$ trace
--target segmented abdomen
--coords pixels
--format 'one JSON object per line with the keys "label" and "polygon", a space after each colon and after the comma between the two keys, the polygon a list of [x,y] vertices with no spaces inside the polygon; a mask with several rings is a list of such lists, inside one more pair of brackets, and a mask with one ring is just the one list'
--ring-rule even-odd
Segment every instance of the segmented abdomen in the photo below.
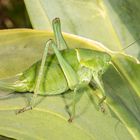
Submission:
{"label": "segmented abdomen", "polygon": [[[40,86],[39,93],[37,94],[44,95],[51,95],[60,94],[68,90],[69,88],[67,82],[67,81],[63,72],[61,68],[55,55],[49,55],[51,56],[47,57],[47,61],[46,61],[43,75]],[[39,61],[34,64],[28,69],[24,72],[23,71],[23,75],[20,77],[21,81],[26,81],[27,85],[27,91],[32,92],[34,92],[35,87],[38,76],[39,71],[40,67],[41,61]],[[75,71],[77,71],[79,63],[78,65],[78,63],[75,50],[65,50],[67,51],[63,51],[62,53],[67,62],[72,66]]]}

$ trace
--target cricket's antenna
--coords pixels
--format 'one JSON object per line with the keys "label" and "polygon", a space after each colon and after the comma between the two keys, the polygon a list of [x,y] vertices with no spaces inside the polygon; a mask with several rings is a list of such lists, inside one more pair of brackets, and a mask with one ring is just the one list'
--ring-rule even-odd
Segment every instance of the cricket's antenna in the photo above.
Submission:
{"label": "cricket's antenna", "polygon": [[139,38],[133,42],[126,47],[121,50],[124,50],[128,48],[134,44],[138,41],[140,40],[140,38]]}

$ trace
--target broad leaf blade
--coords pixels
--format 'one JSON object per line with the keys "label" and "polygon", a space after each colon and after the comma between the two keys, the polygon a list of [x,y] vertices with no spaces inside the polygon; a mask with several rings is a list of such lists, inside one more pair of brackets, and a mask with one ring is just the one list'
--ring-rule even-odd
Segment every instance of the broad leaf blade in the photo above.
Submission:
{"label": "broad leaf blade", "polygon": [[[48,0],[40,0],[39,2],[39,6],[42,7],[40,11],[41,13],[42,9],[45,14],[46,12],[46,16],[44,19],[47,17],[50,21],[54,18],[56,17],[60,17],[63,26],[62,27],[63,31],[82,36],[102,42],[105,46],[113,50],[119,50],[128,46],[132,43],[136,41],[126,52],[133,55],[138,58],[139,58],[139,47],[140,39],[139,41],[140,35],[140,30],[139,26],[140,22],[140,14],[139,16],[140,9],[139,4],[140,6],[140,1],[136,0],[129,0],[125,1],[119,0],[120,1],[96,0],[91,0],[85,1],[81,0],[77,1],[73,0],[69,1],[60,0],[56,1],[57,0],[52,0],[48,2]],[[39,20],[37,20],[35,16],[31,16],[33,15],[35,9],[34,4],[34,2],[38,0],[24,0],[31,19],[31,23],[36,24],[36,29],[40,28],[44,29],[48,28],[48,25],[44,26],[38,25]],[[42,16],[40,15],[43,19],[43,14]],[[30,6],[30,8],[27,7]]]}
{"label": "broad leaf blade", "polygon": [[[128,1],[124,6],[122,1],[116,1],[117,4],[115,4],[115,1],[111,2],[107,1],[103,2],[103,1],[94,2],[91,0],[85,2],[83,1],[66,1],[60,0],[57,2],[53,0],[49,2],[49,4],[47,0],[39,0],[45,6],[44,10],[47,14],[49,19],[51,19],[57,16],[62,19],[63,27],[63,31],[64,31],[84,36],[93,39],[93,38],[105,44],[107,47],[115,49],[118,48],[122,48],[122,44],[125,45],[125,43],[129,46],[129,42],[133,41],[136,36],[139,36],[139,31],[137,27],[133,33],[133,26],[139,25],[139,21],[134,13],[133,15],[135,8],[139,11],[140,9],[136,8],[139,2],[135,0],[136,1]],[[126,95],[120,98],[121,102],[117,100],[116,104],[110,104],[109,99],[107,101],[112,109],[114,113],[116,113],[120,120],[124,123],[126,127],[129,131],[133,138],[139,139],[139,122],[136,117],[139,116],[139,112],[138,104],[135,100],[133,100],[134,104],[132,102],[128,103],[123,100],[124,97],[128,100],[127,98],[129,98],[134,95],[134,99],[138,99],[137,101],[139,102],[139,82],[129,74],[129,68],[135,71],[134,75],[136,74],[137,79],[139,79],[139,68],[138,63],[132,62],[132,66],[130,61],[125,60],[121,61],[120,56],[113,60],[116,65],[117,69],[125,81],[124,85],[130,85],[131,92],[126,91]],[[132,15],[129,20],[127,17],[125,22],[121,22],[123,18],[122,18],[117,15],[124,15],[125,18],[125,14]],[[118,99],[116,91],[114,98],[111,95],[111,103],[115,101],[113,99]],[[114,18],[120,19],[119,23],[115,24],[115,20],[111,20]],[[138,48],[136,52],[135,50],[135,55],[138,56],[139,54]],[[129,41],[123,41],[127,36]],[[121,83],[118,79],[117,81],[117,86]],[[122,89],[118,92],[124,93],[123,89]],[[25,0],[27,6],[29,1]],[[112,107],[117,104],[119,107]],[[122,109],[120,106],[122,101]],[[36,19],[31,19],[34,20],[34,24]],[[84,46],[88,47],[85,43]],[[129,114],[131,119],[128,118]],[[113,7],[112,9],[112,5],[116,5]],[[134,22],[128,22],[132,20]],[[108,35],[105,35],[107,31]],[[112,77],[109,74],[108,77]],[[132,108],[131,110],[131,106],[135,106]],[[132,6],[134,8],[131,8],[131,4]],[[80,25],[78,24],[80,20]],[[115,86],[115,84],[111,83]],[[134,109],[134,112],[132,110]],[[131,30],[131,35],[130,33]],[[135,122],[136,119],[136,124]]]}
{"label": "broad leaf blade", "polygon": [[[91,0],[85,1],[82,0],[78,1],[73,0],[69,1],[61,0],[50,0],[52,1],[44,0],[40,0],[39,1],[39,6],[43,8],[39,10],[40,13],[43,9],[44,14],[45,12],[47,17],[50,21],[56,17],[60,17],[62,24],[62,31],[70,33],[77,35],[83,36],[87,38],[93,39],[101,42],[108,47],[113,49],[117,48],[121,48],[121,44],[116,33],[115,34],[114,28],[113,28],[107,13],[102,5],[102,2],[100,3],[95,0]],[[34,13],[35,8],[34,6],[34,2],[39,0],[29,0],[24,0],[25,3],[30,16],[31,21],[33,25],[36,24],[35,29],[39,29],[40,28],[44,29],[48,28],[47,23],[45,28],[45,25],[41,26],[41,21],[36,18],[37,17],[33,15]],[[40,22],[40,23],[38,27],[38,22]],[[44,18],[45,22],[46,18]]]}
{"label": "broad leaf blade", "polygon": [[107,103],[111,109],[126,127],[133,137],[135,139],[139,139],[140,135],[139,136],[140,126],[139,128],[140,121],[139,117],[140,113],[140,107],[139,109],[140,104],[140,100],[139,95],[136,94],[135,90],[131,88],[124,77],[120,76],[120,75],[116,70],[111,67],[110,67],[106,74],[104,75],[104,79],[105,89],[108,96],[107,97]]}
{"label": "broad leaf blade", "polygon": [[[139,8],[140,2],[139,0],[132,0],[134,1],[128,0],[127,1],[119,0],[118,1],[112,0],[113,1],[104,0],[104,4],[106,8],[106,10],[109,16],[114,29],[115,30],[118,37],[121,43],[124,48],[128,46],[129,46],[125,51],[130,54],[138,58],[139,58],[140,44],[140,30],[139,26],[140,22],[140,16],[139,11],[140,13],[140,6]],[[134,44],[132,43],[135,42]]]}
{"label": "broad leaf blade", "polygon": [[37,0],[31,0],[26,2],[28,3],[26,6],[26,7],[28,10],[29,16],[32,23],[32,26],[36,29],[51,29],[51,22],[49,18],[47,17],[47,13],[44,11],[45,5],[44,6],[40,0],[39,1]]}
{"label": "broad leaf blade", "polygon": [[[87,89],[77,104],[77,115],[73,123],[71,125],[66,121],[69,117],[68,112],[64,107],[70,102],[72,98],[72,94],[66,94],[66,103],[63,96],[40,98],[42,99],[40,103],[33,111],[29,111],[19,115],[15,115],[15,110],[25,106],[27,102],[27,98],[24,98],[24,95],[20,94],[14,96],[9,99],[1,100],[0,104],[1,132],[0,130],[1,135],[7,135],[14,138],[31,139],[37,138],[51,139],[55,139],[57,138],[62,139],[62,135],[68,139],[94,139],[98,140],[105,139],[103,140],[116,139],[128,139],[133,140],[133,136],[130,134],[128,132],[118,119],[117,120],[110,115],[109,111],[106,107],[106,114],[101,113],[100,111],[95,108],[94,99],[97,103],[97,99],[96,95],[98,92],[91,89]],[[13,75],[15,74],[12,70],[11,65],[18,66],[19,68],[16,72],[20,72],[25,69],[35,61],[39,59],[42,53],[46,40],[53,37],[52,33],[44,31],[26,30],[11,30],[7,31],[1,31],[1,42],[0,47],[1,53],[0,57],[3,61],[2,63],[0,60],[4,73],[0,73],[2,78]],[[83,47],[90,48],[98,50],[107,51],[105,48],[102,48],[93,41],[88,40],[71,35],[65,34],[66,39],[69,47]],[[18,52],[22,52],[23,54],[19,61],[16,60]],[[3,60],[3,56],[9,56],[6,54],[10,54],[11,63],[9,66],[9,57],[7,57]],[[33,55],[34,49],[37,50],[34,54],[34,58],[29,57]],[[114,108],[114,112],[117,110],[121,116],[118,108]],[[14,52],[10,50],[16,47],[17,48]],[[107,102],[110,106],[114,106],[107,100]],[[88,96],[90,92],[92,96]],[[113,93],[110,93],[115,96],[117,96]],[[27,62],[27,55],[29,60]],[[71,135],[75,133],[75,136]],[[54,133],[54,128],[56,129]],[[13,132],[15,129],[15,133]]]}

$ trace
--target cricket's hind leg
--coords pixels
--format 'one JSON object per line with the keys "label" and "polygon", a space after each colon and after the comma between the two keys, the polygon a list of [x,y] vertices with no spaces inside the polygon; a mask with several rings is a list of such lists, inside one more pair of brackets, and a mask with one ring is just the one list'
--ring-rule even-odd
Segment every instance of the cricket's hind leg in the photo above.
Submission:
{"label": "cricket's hind leg", "polygon": [[48,47],[51,45],[52,41],[53,40],[48,40],[46,44],[44,52],[42,58],[40,69],[38,75],[38,77],[37,82],[35,86],[34,93],[33,97],[32,97],[30,102],[29,105],[17,111],[16,114],[18,114],[26,111],[29,110],[33,109],[33,108],[35,105],[35,100],[37,96],[39,93],[39,89],[43,75],[45,63],[47,58],[48,51]]}

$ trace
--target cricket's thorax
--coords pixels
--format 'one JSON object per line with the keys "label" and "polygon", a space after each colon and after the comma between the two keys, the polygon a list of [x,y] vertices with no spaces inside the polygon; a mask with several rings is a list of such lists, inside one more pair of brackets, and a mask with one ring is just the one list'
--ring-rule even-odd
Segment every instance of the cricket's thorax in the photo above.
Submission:
{"label": "cricket's thorax", "polygon": [[[39,92],[38,94],[45,95],[49,95],[60,94],[68,90],[69,88],[67,82],[67,81],[63,72],[56,57],[57,56],[53,54],[48,56],[45,64],[44,73],[41,82]],[[41,60],[33,64],[30,68],[23,72],[22,76],[20,78],[21,81],[25,81],[23,82],[26,83],[26,90],[30,92],[34,92],[34,90],[37,80],[40,67],[41,61]],[[66,61],[70,64],[75,72],[77,72],[80,66],[77,59],[76,52],[75,50],[63,50],[65,51],[61,51],[61,53]]]}

